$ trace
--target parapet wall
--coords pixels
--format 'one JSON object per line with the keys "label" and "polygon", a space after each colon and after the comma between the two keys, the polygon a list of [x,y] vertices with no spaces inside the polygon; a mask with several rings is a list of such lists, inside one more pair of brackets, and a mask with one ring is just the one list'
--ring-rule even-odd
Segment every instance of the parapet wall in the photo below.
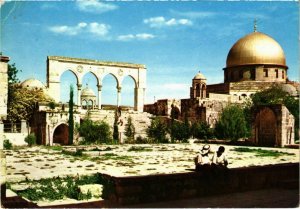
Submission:
{"label": "parapet wall", "polygon": [[117,177],[105,176],[111,183],[108,196],[109,200],[119,205],[128,205],[132,204],[152,202],[183,199],[205,196],[217,194],[223,194],[237,192],[265,189],[280,186],[286,181],[293,180],[297,182],[293,186],[299,188],[299,164],[295,163],[290,163],[286,164],[282,164],[265,166],[261,166],[242,168],[229,169],[227,174],[222,173],[209,173],[205,174],[201,172],[195,172],[175,174],[167,174],[132,177]]}

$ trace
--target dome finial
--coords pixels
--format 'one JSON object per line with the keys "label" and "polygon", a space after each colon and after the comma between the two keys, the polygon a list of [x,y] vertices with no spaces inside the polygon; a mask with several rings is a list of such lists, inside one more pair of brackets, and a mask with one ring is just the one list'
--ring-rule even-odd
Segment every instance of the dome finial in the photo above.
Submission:
{"label": "dome finial", "polygon": [[254,32],[257,32],[257,18],[255,18],[254,21]]}

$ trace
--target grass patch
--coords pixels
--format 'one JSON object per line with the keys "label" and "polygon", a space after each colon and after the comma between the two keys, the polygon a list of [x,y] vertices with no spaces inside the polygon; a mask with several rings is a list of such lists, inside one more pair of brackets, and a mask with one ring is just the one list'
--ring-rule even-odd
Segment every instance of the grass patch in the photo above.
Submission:
{"label": "grass patch", "polygon": [[134,146],[131,147],[127,150],[130,151],[141,152],[146,151],[153,151],[153,149],[148,147]]}
{"label": "grass patch", "polygon": [[274,150],[265,150],[258,148],[260,149],[255,149],[244,147],[236,147],[238,148],[234,148],[233,151],[240,152],[248,152],[255,153],[255,156],[260,157],[277,157],[287,155],[295,155],[294,153],[282,152]]}
{"label": "grass patch", "polygon": [[77,186],[88,184],[103,184],[103,178],[98,174],[94,174],[96,175],[89,176],[73,177],[69,176],[64,178],[57,177],[30,181],[25,182],[31,186],[23,191],[16,191],[18,195],[26,198],[32,201],[47,200],[53,201],[54,200],[64,199],[65,197],[80,200],[87,199],[91,199],[92,195],[87,196],[80,193]]}
{"label": "grass patch", "polygon": [[105,153],[105,154],[100,156],[99,159],[100,160],[113,160],[128,161],[132,161],[132,157],[130,156],[120,156],[116,154],[112,153]]}

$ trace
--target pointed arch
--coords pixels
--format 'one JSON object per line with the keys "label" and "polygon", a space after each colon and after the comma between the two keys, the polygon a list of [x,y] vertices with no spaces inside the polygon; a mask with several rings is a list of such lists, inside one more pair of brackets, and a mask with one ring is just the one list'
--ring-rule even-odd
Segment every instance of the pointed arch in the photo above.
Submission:
{"label": "pointed arch", "polygon": [[118,79],[114,74],[110,73],[106,74],[102,77],[102,99],[103,108],[105,109],[106,107],[104,106],[113,105],[117,105],[118,87],[120,87],[120,85]]}
{"label": "pointed arch", "polygon": [[52,142],[55,143],[61,144],[63,145],[67,145],[69,144],[68,140],[69,134],[68,129],[68,125],[65,123],[61,123],[59,124],[53,129],[54,131],[53,130]]}
{"label": "pointed arch", "polygon": [[76,104],[77,98],[77,93],[78,89],[77,88],[79,81],[79,79],[77,75],[74,71],[70,70],[65,70],[65,71],[61,73],[59,82],[60,86],[60,101],[64,103],[66,103],[69,101],[70,89],[70,85],[74,86],[73,87],[74,93],[74,97],[73,99]]}

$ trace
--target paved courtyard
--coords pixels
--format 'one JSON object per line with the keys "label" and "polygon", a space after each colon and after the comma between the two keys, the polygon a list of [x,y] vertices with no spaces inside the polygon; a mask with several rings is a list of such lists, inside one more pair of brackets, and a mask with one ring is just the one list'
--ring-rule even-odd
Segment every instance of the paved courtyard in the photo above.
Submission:
{"label": "paved courtyard", "polygon": [[[28,179],[33,179],[37,180],[43,178],[72,175],[87,175],[97,173],[103,173],[115,176],[132,176],[154,174],[163,174],[190,172],[194,168],[193,159],[203,144],[193,143],[187,143],[185,144],[172,144],[134,145],[130,144],[122,145],[100,145],[84,148],[91,151],[84,151],[82,156],[74,156],[60,150],[55,150],[42,146],[28,147],[16,150],[9,150],[5,151],[6,156],[7,176],[7,182],[19,182]],[[263,165],[294,162],[299,162],[299,153],[298,149],[277,148],[270,148],[248,147],[252,149],[258,149],[270,151],[277,151],[278,155],[272,156],[266,155],[262,155],[257,152],[242,152],[235,149],[240,147],[236,146],[225,146],[229,162],[229,168],[244,167],[256,165]],[[216,151],[220,145],[211,145],[211,150]],[[72,151],[76,150],[76,147],[72,146],[63,149]]]}

